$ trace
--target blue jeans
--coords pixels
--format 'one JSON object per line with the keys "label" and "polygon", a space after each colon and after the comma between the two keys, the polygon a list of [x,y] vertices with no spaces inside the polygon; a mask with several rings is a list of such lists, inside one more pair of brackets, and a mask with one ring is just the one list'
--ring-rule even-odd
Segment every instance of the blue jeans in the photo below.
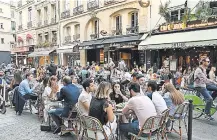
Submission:
{"label": "blue jeans", "polygon": [[205,108],[205,112],[206,114],[210,114],[210,110],[213,102],[213,99],[211,95],[207,89],[203,87],[195,87],[195,88],[197,91],[198,93],[199,91],[200,95],[201,93],[204,98],[206,102]]}
{"label": "blue jeans", "polygon": [[212,91],[214,91],[211,95],[214,101],[217,96],[217,86],[214,84],[207,84],[206,86],[207,90]]}
{"label": "blue jeans", "polygon": [[139,133],[140,129],[139,128],[139,124],[138,120],[136,120],[131,123],[124,123],[120,124],[119,128],[121,133],[126,137],[129,139],[130,139],[130,135],[128,135],[129,132],[137,135]]}
{"label": "blue jeans", "polygon": [[[121,133],[126,137],[126,138],[131,139],[131,137],[132,136],[128,135],[128,133],[132,133],[138,135],[139,131],[140,131],[139,126],[139,121],[137,120],[135,120],[131,123],[124,123],[120,124],[119,128]],[[144,137],[148,137],[148,134],[144,134],[144,133],[140,136]],[[154,131],[153,133],[155,133]]]}
{"label": "blue jeans", "polygon": [[61,116],[62,117],[68,117],[68,116],[70,109],[69,107],[63,107],[65,108],[60,108],[52,109],[48,112],[54,122],[56,123],[57,127],[60,127],[62,122]]}

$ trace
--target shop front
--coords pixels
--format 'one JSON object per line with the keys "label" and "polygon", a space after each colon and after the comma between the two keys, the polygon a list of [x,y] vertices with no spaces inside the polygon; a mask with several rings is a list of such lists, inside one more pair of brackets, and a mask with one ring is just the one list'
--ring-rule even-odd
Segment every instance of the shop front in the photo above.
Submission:
{"label": "shop front", "polygon": [[217,63],[215,54],[216,54],[217,38],[215,35],[217,31],[217,28],[203,28],[205,29],[190,30],[179,32],[175,32],[155,34],[149,36],[139,44],[139,50],[142,51],[146,60],[145,62],[147,69],[152,66],[155,62],[159,68],[164,65],[165,61],[171,61],[170,65],[171,69],[176,70],[178,66],[182,66],[184,68],[189,66],[193,67],[198,64],[200,57],[205,56],[203,55],[208,56],[211,58],[212,64],[216,64]]}
{"label": "shop front", "polygon": [[48,63],[49,65],[52,60],[57,66],[58,62],[58,56],[56,52],[56,49],[54,48],[37,48],[39,49],[35,49],[35,51],[29,54],[28,57],[32,59],[34,63],[33,65],[36,67],[41,66],[46,66]]}
{"label": "shop front", "polygon": [[101,38],[97,40],[86,41],[81,44],[81,48],[86,50],[87,56],[87,61],[90,65],[92,61],[102,64],[108,63],[109,58],[112,58],[116,66],[121,59],[124,60],[128,67],[131,68],[135,67],[137,65],[141,65],[139,64],[138,53],[138,45],[140,41],[141,35],[133,34],[131,35],[116,36]]}
{"label": "shop front", "polygon": [[32,46],[25,46],[23,47],[15,47],[11,49],[11,55],[12,53],[11,58],[12,62],[18,66],[23,65],[32,65],[33,62],[31,58],[30,60],[28,57],[28,53],[29,54],[34,51],[34,47]]}
{"label": "shop front", "polygon": [[72,45],[66,45],[57,49],[57,54],[61,55],[62,57],[62,64],[66,66],[66,65],[73,66],[80,65],[80,58],[79,47],[78,45],[74,45],[70,44]]}

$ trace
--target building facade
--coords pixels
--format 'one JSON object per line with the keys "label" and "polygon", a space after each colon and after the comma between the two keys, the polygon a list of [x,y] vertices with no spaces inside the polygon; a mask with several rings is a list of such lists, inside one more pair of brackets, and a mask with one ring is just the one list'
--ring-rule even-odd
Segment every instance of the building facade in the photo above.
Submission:
{"label": "building facade", "polygon": [[34,60],[33,59],[28,57],[29,54],[34,51],[34,48],[36,44],[36,30],[35,32],[36,24],[36,16],[35,5],[34,7],[35,1],[33,0],[18,0],[20,1],[16,1],[16,21],[17,25],[16,30],[16,36],[17,38],[16,47],[12,49],[12,52],[15,53],[16,61],[18,65],[22,64],[33,64],[34,62]]}
{"label": "building facade", "polygon": [[15,26],[16,24],[14,18],[15,17],[14,12],[15,7],[9,2],[7,3],[3,1],[0,1],[0,63],[4,62],[7,63],[11,63],[10,48],[14,46],[15,40]]}
{"label": "building facade", "polygon": [[163,65],[165,58],[169,58],[171,71],[176,71],[178,67],[184,67],[182,68],[193,67],[199,64],[198,62],[202,56],[210,56],[213,65],[217,64],[216,50],[217,40],[215,33],[217,30],[217,19],[216,21],[217,13],[217,1],[208,0],[204,1],[185,0],[175,1],[163,0],[158,3],[152,3],[151,8],[152,17],[148,20],[150,25],[149,28],[152,31],[147,35],[145,35],[144,39],[139,45],[139,50],[145,54],[144,57],[147,68],[151,67],[155,62],[159,67]]}
{"label": "building facade", "polygon": [[57,1],[53,0],[48,1],[46,0],[41,0],[34,4],[35,8],[36,16],[35,14],[36,20],[36,25],[35,29],[36,33],[36,45],[33,53],[30,54],[29,57],[33,57],[36,61],[35,62],[40,65],[45,65],[51,61],[52,61],[56,64],[58,64],[58,56],[56,52],[56,50],[58,47],[57,43],[58,31],[59,27],[58,26],[59,17],[57,11]]}
{"label": "building facade", "polygon": [[[75,64],[75,63],[85,66],[88,62],[90,63],[93,61],[98,63],[103,64],[108,62],[108,58],[112,58],[116,61],[120,61],[118,60],[123,58],[130,68],[134,64],[139,62],[137,55],[138,55],[138,49],[137,49],[142,32],[143,33],[147,31],[147,17],[148,12],[146,8],[141,7],[137,0],[76,0],[72,1],[68,0],[58,1],[58,3],[60,10],[60,46],[59,51],[57,51],[60,55],[62,64],[66,65],[71,63]],[[137,62],[133,62],[134,59]],[[147,7],[149,4],[147,2]]]}

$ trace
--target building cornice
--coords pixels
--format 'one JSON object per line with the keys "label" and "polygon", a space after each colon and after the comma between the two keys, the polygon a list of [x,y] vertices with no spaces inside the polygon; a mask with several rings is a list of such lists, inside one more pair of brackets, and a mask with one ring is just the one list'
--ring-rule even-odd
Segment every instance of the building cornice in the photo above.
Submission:
{"label": "building cornice", "polygon": [[15,32],[17,33],[15,34],[20,34],[31,31],[36,31],[35,28],[30,28],[32,29],[27,29]]}
{"label": "building cornice", "polygon": [[36,27],[35,30],[37,30],[45,28],[50,28],[54,27],[58,25],[58,22],[54,24],[45,25],[47,26]]}
{"label": "building cornice", "polygon": [[5,3],[7,2],[0,1],[0,4],[4,4],[10,6],[12,5],[9,3]]}
{"label": "building cornice", "polygon": [[22,7],[18,7],[17,6],[16,11],[21,11],[21,10],[30,6],[34,6],[35,2],[33,1],[29,3],[25,3],[27,4],[20,6]]}
{"label": "building cornice", "polygon": [[11,20],[11,17],[9,18],[10,17],[0,16],[0,20],[1,18]]}
{"label": "building cornice", "polygon": [[[110,6],[104,6],[97,9],[94,11],[97,13],[105,10],[114,8],[126,5],[133,3],[137,3],[137,1],[120,1],[120,2]],[[72,16],[68,18],[62,19],[60,17],[60,22],[62,22],[70,20],[84,16],[91,14],[91,11],[88,11],[84,12],[81,14],[74,16]]]}
{"label": "building cornice", "polygon": [[13,33],[12,32],[8,32],[0,31],[0,34],[7,34],[12,35]]}

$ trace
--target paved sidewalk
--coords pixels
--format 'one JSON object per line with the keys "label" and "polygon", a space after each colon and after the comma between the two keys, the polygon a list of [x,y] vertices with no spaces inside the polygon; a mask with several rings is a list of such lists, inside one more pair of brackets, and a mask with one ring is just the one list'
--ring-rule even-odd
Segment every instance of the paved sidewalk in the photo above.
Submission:
{"label": "paved sidewalk", "polygon": [[[14,111],[12,109],[8,108],[7,109],[7,113],[4,115],[0,114],[0,140],[75,140],[75,137],[71,136],[65,136],[61,137],[57,135],[52,134],[52,132],[44,132],[40,131],[40,123],[38,120],[37,116],[34,114],[30,114],[29,112],[25,112],[20,116],[16,116]],[[202,118],[198,120],[194,120],[193,123],[193,140],[213,140],[217,138],[217,115],[215,113],[214,117],[216,121],[208,121]],[[171,133],[173,134],[169,134],[169,140],[179,140],[177,134]],[[185,132],[184,126],[182,130],[183,134],[183,140],[187,140],[186,130]]]}

